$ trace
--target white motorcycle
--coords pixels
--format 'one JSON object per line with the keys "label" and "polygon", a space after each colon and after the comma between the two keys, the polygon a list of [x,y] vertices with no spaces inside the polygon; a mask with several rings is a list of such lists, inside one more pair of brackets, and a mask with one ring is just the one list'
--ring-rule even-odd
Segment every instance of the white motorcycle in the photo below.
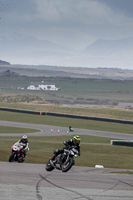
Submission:
{"label": "white motorcycle", "polygon": [[11,162],[16,161],[20,163],[24,162],[25,158],[25,157],[22,151],[23,150],[23,146],[19,146],[13,145],[11,149],[12,149],[11,154],[9,158],[9,162]]}

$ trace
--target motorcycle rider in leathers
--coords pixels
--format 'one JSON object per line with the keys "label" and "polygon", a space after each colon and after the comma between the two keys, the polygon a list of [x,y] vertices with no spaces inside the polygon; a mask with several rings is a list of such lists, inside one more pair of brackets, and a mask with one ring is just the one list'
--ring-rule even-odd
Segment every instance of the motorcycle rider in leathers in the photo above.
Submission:
{"label": "motorcycle rider in leathers", "polygon": [[29,143],[26,135],[24,135],[19,141],[14,144],[16,146],[23,146],[23,150],[22,148],[21,153],[24,157],[25,159],[26,155],[26,152],[30,151],[29,150],[29,146],[28,148],[29,144]]}
{"label": "motorcycle rider in leathers", "polygon": [[73,139],[69,139],[69,140],[63,142],[63,144],[66,146],[61,149],[57,149],[54,153],[54,154],[50,159],[50,163],[53,167],[54,165],[56,161],[55,162],[55,157],[56,157],[60,154],[64,152],[64,149],[68,149],[68,148],[73,146],[74,148],[78,150],[78,154],[80,157],[80,142],[81,138],[78,136],[74,136]]}

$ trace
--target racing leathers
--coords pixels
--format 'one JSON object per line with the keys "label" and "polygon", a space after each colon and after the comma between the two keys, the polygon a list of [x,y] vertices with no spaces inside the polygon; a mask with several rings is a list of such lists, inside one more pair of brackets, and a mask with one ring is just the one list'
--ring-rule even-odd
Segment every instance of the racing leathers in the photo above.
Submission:
{"label": "racing leathers", "polygon": [[29,150],[29,144],[28,140],[25,142],[21,141],[23,140],[21,139],[13,145],[18,146],[23,146],[23,149],[21,150],[21,154],[25,156],[24,157],[26,156],[26,152],[30,151]]}

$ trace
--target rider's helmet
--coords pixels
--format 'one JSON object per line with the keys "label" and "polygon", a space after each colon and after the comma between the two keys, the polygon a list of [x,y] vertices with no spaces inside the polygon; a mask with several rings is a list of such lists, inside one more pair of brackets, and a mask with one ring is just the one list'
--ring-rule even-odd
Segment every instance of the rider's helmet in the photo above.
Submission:
{"label": "rider's helmet", "polygon": [[27,137],[28,136],[24,135],[21,140],[23,143],[27,143]]}
{"label": "rider's helmet", "polygon": [[80,144],[80,140],[81,140],[80,136],[76,135],[78,136],[74,136],[73,139],[73,141],[75,145],[79,145]]}

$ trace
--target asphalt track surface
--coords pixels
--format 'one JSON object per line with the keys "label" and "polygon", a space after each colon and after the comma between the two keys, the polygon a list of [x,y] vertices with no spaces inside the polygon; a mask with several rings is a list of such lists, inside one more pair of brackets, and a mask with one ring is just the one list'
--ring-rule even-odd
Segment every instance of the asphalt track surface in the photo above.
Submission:
{"label": "asphalt track surface", "polygon": [[[34,133],[28,133],[25,135],[30,136],[53,136],[66,135],[68,130],[68,127],[61,127],[48,125],[34,124],[24,123],[14,122],[4,121],[0,121],[0,125],[7,126],[20,127],[27,128],[38,129],[38,131]],[[74,132],[70,132],[69,135],[90,135],[94,136],[107,137],[117,139],[122,139],[131,140],[133,139],[133,135],[131,134],[114,133],[112,132],[99,131],[83,129],[78,129],[74,128]],[[11,133],[5,134],[6,133],[2,134],[1,132],[0,136],[20,136],[24,135],[21,133],[9,134]],[[52,128],[52,133],[51,131]],[[59,129],[59,133],[58,131]]]}
{"label": "asphalt track surface", "polygon": [[[119,171],[118,169],[96,168],[85,167],[81,167],[73,166],[69,172],[65,173],[55,169],[51,172],[47,172],[45,169],[45,164],[39,164],[17,163],[0,162],[0,200],[15,200],[13,199],[23,200],[85,200],[129,200],[133,199],[133,175],[108,174],[110,172],[115,171]],[[0,121],[0,125],[21,127],[26,128],[33,128],[40,130],[40,132],[33,133],[29,133],[26,135],[34,136],[67,135],[67,127],[58,127],[43,125],[23,123],[10,122]],[[74,129],[74,132],[68,134],[78,134],[95,135],[103,137],[107,137],[119,139],[132,139],[132,135],[128,134],[123,134],[98,131],[85,130],[78,129]],[[0,134],[0,136],[20,136],[23,134]],[[51,134],[51,129],[54,131]]]}

